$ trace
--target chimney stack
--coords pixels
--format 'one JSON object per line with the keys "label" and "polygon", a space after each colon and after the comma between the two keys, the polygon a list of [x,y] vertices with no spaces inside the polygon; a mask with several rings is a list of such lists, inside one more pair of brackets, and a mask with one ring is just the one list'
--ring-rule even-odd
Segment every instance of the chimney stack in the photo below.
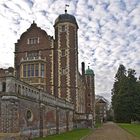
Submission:
{"label": "chimney stack", "polygon": [[82,67],[82,76],[86,75],[85,74],[85,63],[83,62],[81,63]]}

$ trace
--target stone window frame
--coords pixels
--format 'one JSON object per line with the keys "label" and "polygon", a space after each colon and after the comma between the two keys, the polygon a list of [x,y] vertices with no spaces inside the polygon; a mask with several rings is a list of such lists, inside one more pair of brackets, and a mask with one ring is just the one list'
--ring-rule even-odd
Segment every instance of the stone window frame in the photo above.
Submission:
{"label": "stone window frame", "polygon": [[41,63],[41,67],[40,71],[41,77],[44,77],[45,75],[45,64],[43,63]]}
{"label": "stone window frame", "polygon": [[31,64],[30,69],[31,67],[31,77],[34,77],[35,73],[35,68],[34,64]]}
{"label": "stone window frame", "polygon": [[40,70],[39,69],[39,63],[23,63],[25,64],[21,64],[23,65],[22,70],[23,76],[24,78],[31,77],[38,77],[39,75],[39,71],[42,71]]}
{"label": "stone window frame", "polygon": [[[31,109],[27,109],[26,113],[26,117],[27,121],[31,122],[32,120],[33,122],[33,111],[32,113]],[[28,116],[29,114],[30,112],[30,116]],[[29,118],[28,119],[28,117],[29,117]]]}
{"label": "stone window frame", "polygon": [[33,38],[28,38],[27,40],[27,44],[32,45],[39,44],[40,40],[40,38],[38,37],[31,37]]}

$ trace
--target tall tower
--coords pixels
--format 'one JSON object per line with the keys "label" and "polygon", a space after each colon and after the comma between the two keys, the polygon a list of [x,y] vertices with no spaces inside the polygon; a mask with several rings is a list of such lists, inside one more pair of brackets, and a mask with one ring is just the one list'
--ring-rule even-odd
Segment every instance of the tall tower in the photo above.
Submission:
{"label": "tall tower", "polygon": [[54,26],[55,30],[55,39],[54,58],[54,74],[55,74],[54,78],[55,88],[55,92],[57,95],[57,96],[67,100],[67,101],[74,102],[75,104],[77,89],[77,83],[78,63],[78,39],[77,35],[78,27],[75,17],[73,15],[67,14],[67,10],[65,10],[65,14],[63,14],[59,15],[57,19],[56,18]]}
{"label": "tall tower", "polygon": [[[88,68],[85,72],[85,79],[87,84],[86,93],[87,93],[85,99],[86,97],[86,113],[89,114],[91,114],[92,118],[91,116],[92,119],[92,123],[90,124],[94,125],[95,123],[95,91],[94,78],[95,74],[94,76],[94,72],[93,70],[89,68],[89,65]],[[90,115],[89,116],[88,118],[90,118]]]}

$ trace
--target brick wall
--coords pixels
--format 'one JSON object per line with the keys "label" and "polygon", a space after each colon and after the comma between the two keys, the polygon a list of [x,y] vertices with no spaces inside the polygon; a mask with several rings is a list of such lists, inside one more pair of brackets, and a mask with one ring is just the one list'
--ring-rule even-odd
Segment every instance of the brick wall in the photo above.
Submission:
{"label": "brick wall", "polygon": [[6,76],[5,79],[7,89],[5,93],[0,91],[0,119],[1,119],[0,123],[1,125],[0,130],[0,134],[3,134],[3,140],[7,138],[8,137],[14,137],[18,139],[18,137],[22,138],[23,137],[30,137],[30,138],[49,135],[64,132],[68,130],[73,128],[73,112],[74,106],[70,103],[58,98],[48,94],[28,84],[18,80],[11,76]]}

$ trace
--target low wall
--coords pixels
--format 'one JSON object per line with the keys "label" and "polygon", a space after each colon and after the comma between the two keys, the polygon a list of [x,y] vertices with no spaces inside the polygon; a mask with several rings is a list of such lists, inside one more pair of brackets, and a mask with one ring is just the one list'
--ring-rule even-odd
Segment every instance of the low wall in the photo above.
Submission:
{"label": "low wall", "polygon": [[5,79],[6,87],[4,92],[1,85],[0,88],[0,127],[0,139],[3,140],[16,140],[27,139],[37,137],[41,137],[53,134],[64,132],[73,129],[73,115],[74,105],[66,101],[49,94],[29,85],[28,84],[18,80],[11,76],[6,76]]}

